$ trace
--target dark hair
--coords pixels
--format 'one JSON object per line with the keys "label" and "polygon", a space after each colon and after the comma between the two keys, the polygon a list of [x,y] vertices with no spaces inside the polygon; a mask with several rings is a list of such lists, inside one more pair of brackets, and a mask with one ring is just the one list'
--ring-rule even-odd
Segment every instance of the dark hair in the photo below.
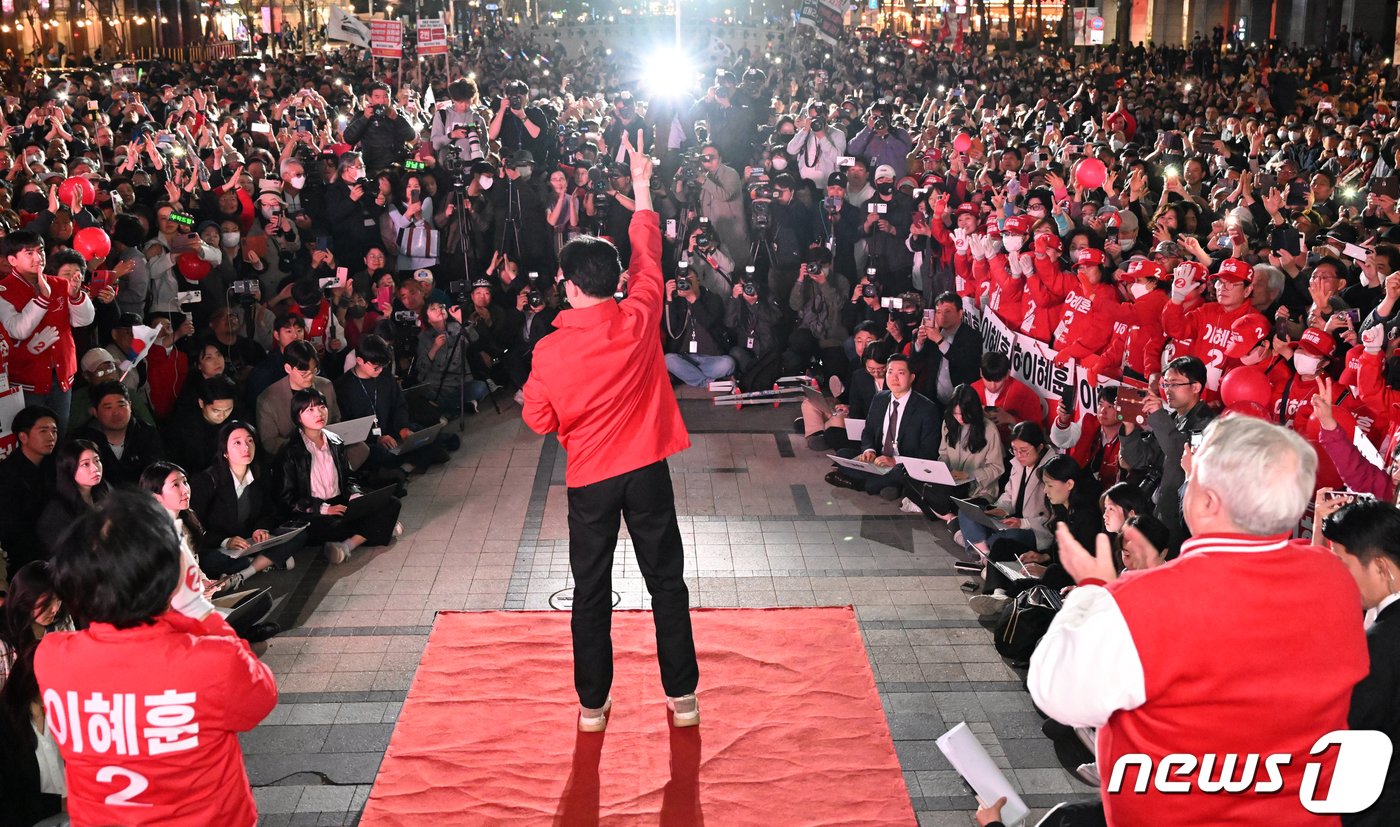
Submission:
{"label": "dark hair", "polygon": [[143,470],[139,478],[138,489],[153,495],[160,495],[169,476],[174,473],[179,473],[189,478],[184,469],[180,466],[168,461],[160,460],[152,463]]}
{"label": "dark hair", "polygon": [[57,596],[52,582],[49,564],[41,560],[26,563],[13,574],[5,601],[0,612],[0,639],[11,648],[14,658],[8,677],[0,691],[0,719],[9,735],[20,745],[31,750],[37,747],[37,737],[30,723],[30,704],[39,698],[37,679],[33,671],[33,659],[38,643],[33,631],[35,611],[46,604],[46,600]]}
{"label": "dark hair", "polygon": [[1171,545],[1170,529],[1151,513],[1140,512],[1125,521],[1125,526],[1135,527],[1158,551],[1163,553],[1164,559],[1168,561],[1175,559],[1178,553]]}
{"label": "dark hair", "polygon": [[157,616],[165,612],[181,577],[181,550],[172,522],[150,495],[114,491],[94,510],[80,516],[60,539],[50,565],[55,589],[78,624],[106,623],[122,629],[151,624]]}
{"label": "dark hair", "polygon": [[304,331],[306,328],[305,318],[298,312],[285,312],[278,315],[275,319],[272,329],[274,332],[290,326],[300,327]]}
{"label": "dark hair", "polygon": [[391,92],[391,88],[388,84],[381,81],[373,81],[366,85],[363,93],[367,96],[376,91],[383,91],[387,93]]}
{"label": "dark hair", "polygon": [[1111,501],[1124,510],[1125,514],[1130,512],[1137,515],[1152,514],[1153,510],[1153,505],[1149,496],[1139,486],[1125,482],[1119,482],[1109,487],[1100,497],[1100,509],[1107,501]]}
{"label": "dark hair", "polygon": [[86,273],[88,266],[87,262],[81,254],[74,250],[63,250],[54,254],[47,262],[48,271],[56,274],[62,266],[71,264],[77,266],[81,272]]}
{"label": "dark hair", "polygon": [[946,291],[935,296],[933,305],[944,304],[950,304],[960,311],[963,309],[963,303],[961,298],[957,293],[950,291]]}
{"label": "dark hair", "polygon": [[384,338],[376,334],[368,334],[361,337],[355,349],[356,355],[371,364],[382,367],[390,364],[393,358],[393,351]]}
{"label": "dark hair", "polygon": [[609,298],[616,291],[622,268],[616,247],[607,240],[585,235],[573,239],[563,246],[559,254],[559,263],[565,280],[570,281],[586,295],[593,298]]}
{"label": "dark hair", "polygon": [[888,348],[882,340],[878,339],[869,343],[866,347],[862,355],[862,366],[866,362],[871,361],[875,361],[881,365],[885,365],[888,354]]}
{"label": "dark hair", "polygon": [[906,369],[910,369],[910,360],[906,355],[900,352],[896,352],[891,355],[884,361],[887,368],[891,365],[897,362],[902,362]]}
{"label": "dark hair", "polygon": [[99,383],[91,388],[89,395],[90,406],[95,410],[107,396],[118,395],[129,401],[130,393],[127,387],[120,381],[111,380]]}
{"label": "dark hair", "polygon": [[1321,528],[1323,536],[1328,540],[1342,545],[1347,553],[1357,558],[1362,564],[1368,564],[1381,555],[1388,557],[1394,565],[1400,566],[1400,509],[1390,503],[1378,500],[1358,500],[1344,506],[1323,520]]}
{"label": "dark hair", "polygon": [[144,240],[145,230],[139,219],[135,215],[126,213],[119,213],[114,218],[112,236],[113,240],[126,247],[134,248],[140,246]]}
{"label": "dark hair", "polygon": [[[233,419],[225,422],[218,432],[216,440],[215,466],[222,471],[226,471],[230,468],[227,457],[228,442],[236,431],[246,431],[253,439],[256,446],[258,435],[256,426],[241,420]],[[254,460],[256,464],[257,455],[255,446],[254,451]]]}
{"label": "dark hair", "polygon": [[1180,374],[1190,382],[1198,384],[1205,388],[1207,381],[1207,372],[1205,364],[1198,358],[1194,356],[1183,356],[1172,359],[1165,367],[1163,372],[1174,371]]}
{"label": "dark hair", "polygon": [[236,382],[226,375],[221,374],[204,380],[199,399],[206,405],[211,404],[218,399],[238,399],[238,391]]}
{"label": "dark hair", "polygon": [[319,364],[314,346],[304,340],[297,340],[288,344],[283,350],[284,363],[297,370],[310,370],[315,365]]}
{"label": "dark hair", "polygon": [[16,230],[0,238],[0,259],[5,259],[27,249],[44,248],[44,241],[38,234],[27,230]]}
{"label": "dark hair", "polygon": [[1086,473],[1074,459],[1065,454],[1057,454],[1049,459],[1038,471],[1042,480],[1049,479],[1061,482],[1073,482],[1074,486],[1069,495],[1067,507],[1070,514],[1082,514],[1092,511],[1097,515],[1099,487],[1092,475]]}
{"label": "dark hair", "polygon": [[1005,354],[998,351],[989,351],[982,356],[980,372],[983,379],[987,381],[996,382],[1002,381],[1009,375],[1011,366],[1010,360]]}
{"label": "dark hair", "polygon": [[[83,439],[73,439],[60,445],[55,454],[55,470],[54,493],[56,497],[72,508],[86,507],[79,494],[75,476],[82,454],[88,450],[100,457],[100,451],[93,442]],[[98,502],[109,493],[110,487],[104,477],[91,492],[93,502]]]}
{"label": "dark hair", "polygon": [[883,329],[873,321],[869,320],[858,323],[852,331],[852,336],[863,332],[868,333],[874,336],[878,339],[884,335]]}
{"label": "dark hair", "polygon": [[1043,429],[1039,423],[1027,420],[1016,424],[1010,429],[1010,440],[1024,442],[1038,448],[1046,446],[1046,439]]}
{"label": "dark hair", "polygon": [[10,430],[15,435],[29,432],[44,418],[53,419],[57,424],[58,418],[56,413],[48,407],[40,405],[29,405],[24,408],[13,417]]}
{"label": "dark hair", "polygon": [[326,396],[314,388],[293,391],[290,403],[291,414],[294,425],[297,429],[301,429],[300,414],[315,405],[329,406]]}
{"label": "dark hair", "polygon": [[984,412],[980,397],[969,385],[961,384],[954,388],[944,416],[946,429],[948,433],[947,440],[950,446],[960,444],[963,425],[956,420],[955,411],[960,411],[968,431],[967,438],[967,449],[975,454],[981,451],[987,446]]}
{"label": "dark hair", "polygon": [[450,83],[447,90],[448,96],[455,101],[469,101],[476,97],[477,93],[477,88],[474,82],[468,79],[460,78]]}

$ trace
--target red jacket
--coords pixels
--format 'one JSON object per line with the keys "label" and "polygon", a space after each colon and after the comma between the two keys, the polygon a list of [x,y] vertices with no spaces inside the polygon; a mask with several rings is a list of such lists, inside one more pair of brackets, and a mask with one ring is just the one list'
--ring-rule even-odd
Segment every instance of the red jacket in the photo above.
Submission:
{"label": "red jacket", "polygon": [[664,292],[660,263],[661,245],[658,215],[652,211],[639,211],[633,214],[629,236],[633,247],[627,298],[620,302],[605,301],[587,308],[563,310],[554,321],[556,330],[535,345],[531,374],[524,388],[524,422],[537,433],[557,432],[568,457],[566,483],[570,488],[588,485],[649,465],[689,447],[690,441],[674,395],[661,348],[661,317]]}
{"label": "red jacket", "polygon": [[1025,289],[1025,279],[1011,274],[1005,253],[998,253],[991,256],[984,262],[974,262],[974,276],[979,271],[979,263],[989,275],[992,286],[989,301],[987,306],[1013,330],[1019,330],[1024,317],[1023,304]]}
{"label": "red jacket", "polygon": [[56,374],[62,391],[70,389],[76,376],[78,366],[72,329],[90,324],[95,319],[95,309],[85,289],[75,298],[69,297],[69,281],[53,276],[40,276],[48,280],[51,292],[48,299],[39,298],[36,290],[17,274],[12,273],[0,281],[0,320],[10,341],[10,381],[18,387],[37,394],[48,394]]}
{"label": "red jacket", "polygon": [[147,382],[152,412],[158,421],[162,421],[170,415],[187,379],[189,369],[188,356],[173,345],[169,350],[157,345],[152,347],[146,359],[147,369]]}
{"label": "red jacket", "polygon": [[1077,284],[1077,280],[1073,274],[1064,272],[1059,268],[1057,259],[1047,256],[1036,256],[1027,254],[1027,259],[1032,261],[1032,275],[1026,279],[1026,299],[1023,306],[1023,317],[1020,329],[1023,333],[1048,344],[1052,341],[1055,327],[1062,318],[1064,300]]}
{"label": "red jacket", "polygon": [[1112,285],[1100,283],[1094,286],[1092,292],[1087,294],[1078,286],[1068,294],[1063,305],[1062,316],[1055,329],[1054,348],[1057,352],[1057,362],[1104,353],[1111,341],[1115,323],[1123,314],[1117,291]]}
{"label": "red jacket", "polygon": [[984,406],[994,406],[1012,415],[1017,422],[1030,421],[1043,424],[1045,419],[1045,406],[1040,397],[1028,386],[1014,377],[1008,377],[995,402],[989,402],[985,379],[972,382],[972,388],[978,395]]}
{"label": "red jacket", "polygon": [[[1225,350],[1231,338],[1231,325],[1238,319],[1248,315],[1258,315],[1265,326],[1270,326],[1248,301],[1231,311],[1227,311],[1217,302],[1206,302],[1187,312],[1182,304],[1167,301],[1162,313],[1162,325],[1166,335],[1179,342],[1174,356],[1194,355],[1204,362],[1208,370],[1208,388],[1218,391],[1220,376],[1226,371],[1239,365],[1239,361],[1226,357]],[[1187,340],[1191,342],[1189,348],[1182,348],[1181,343]]]}
{"label": "red jacket", "polygon": [[199,622],[169,610],[149,625],[120,630],[108,624],[93,624],[83,631],[46,634],[35,655],[35,670],[49,726],[64,758],[69,814],[75,827],[159,825],[166,827],[252,827],[258,820],[236,733],[252,730],[276,705],[277,691],[273,674],[216,612]]}

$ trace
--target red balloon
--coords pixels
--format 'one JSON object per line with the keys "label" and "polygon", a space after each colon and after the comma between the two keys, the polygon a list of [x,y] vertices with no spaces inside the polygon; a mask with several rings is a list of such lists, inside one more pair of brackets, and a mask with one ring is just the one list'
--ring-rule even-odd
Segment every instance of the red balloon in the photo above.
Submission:
{"label": "red balloon", "polygon": [[80,253],[86,260],[91,261],[105,258],[111,252],[111,241],[106,231],[98,227],[88,227],[78,230],[74,235],[72,245],[73,249]]}
{"label": "red balloon", "polygon": [[200,281],[209,275],[212,269],[212,264],[193,252],[184,252],[177,258],[177,268],[182,276],[191,281]]}
{"label": "red balloon", "polygon": [[1103,162],[1095,158],[1085,158],[1079,162],[1075,173],[1077,181],[1082,188],[1089,189],[1099,188],[1107,179],[1107,169]]}
{"label": "red balloon", "polygon": [[1241,366],[1228,371],[1223,378],[1220,385],[1220,397],[1228,409],[1242,403],[1253,403],[1267,410],[1272,403],[1273,389],[1266,373],[1258,366]]}
{"label": "red balloon", "polygon": [[81,203],[85,206],[90,206],[96,202],[96,189],[89,179],[79,176],[74,176],[66,179],[59,185],[59,197],[62,204],[69,207],[73,201],[75,190],[80,193]]}
{"label": "red balloon", "polygon": [[965,153],[971,148],[972,142],[972,137],[965,133],[960,133],[953,139],[953,146],[956,151],[960,153]]}

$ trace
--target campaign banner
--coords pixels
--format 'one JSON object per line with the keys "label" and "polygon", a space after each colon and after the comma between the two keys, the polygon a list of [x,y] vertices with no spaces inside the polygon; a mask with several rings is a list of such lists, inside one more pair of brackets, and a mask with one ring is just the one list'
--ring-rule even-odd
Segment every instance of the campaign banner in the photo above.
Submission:
{"label": "campaign banner", "polygon": [[829,0],[805,0],[799,18],[799,23],[813,28],[816,35],[829,44],[835,45],[844,29],[842,4]]}
{"label": "campaign banner", "polygon": [[1059,401],[1072,391],[1075,401],[1077,418],[1096,411],[1099,385],[1119,385],[1117,381],[1101,380],[1096,384],[1091,382],[1087,372],[1072,360],[1060,366],[1054,362],[1057,353],[1049,344],[1010,329],[995,313],[984,311],[979,313],[969,312],[965,318],[982,334],[984,352],[999,352],[1007,355],[1011,363],[1012,374],[1044,399]]}
{"label": "campaign banner", "polygon": [[418,19],[417,24],[417,56],[444,55],[449,54],[446,26],[440,18]]}
{"label": "campaign banner", "polygon": [[403,59],[403,25],[401,21],[395,20],[370,20],[370,39],[372,56],[376,58]]}
{"label": "campaign banner", "polygon": [[136,84],[139,80],[139,73],[137,67],[119,67],[112,70],[112,80],[114,85]]}
{"label": "campaign banner", "polygon": [[361,21],[337,6],[330,6],[325,32],[327,39],[346,42],[362,48],[370,48],[370,32]]}

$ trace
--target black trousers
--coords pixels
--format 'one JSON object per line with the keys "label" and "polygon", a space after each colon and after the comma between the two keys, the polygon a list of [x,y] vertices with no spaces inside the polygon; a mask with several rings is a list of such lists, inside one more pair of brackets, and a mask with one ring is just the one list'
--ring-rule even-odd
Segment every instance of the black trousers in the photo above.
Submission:
{"label": "black trousers", "polygon": [[651,600],[661,679],[667,696],[677,697],[693,693],[698,683],[698,668],[689,614],[688,589],[683,579],[684,558],[668,464],[665,460],[589,485],[568,489],[571,568],[575,582],[572,622],[575,685],[582,706],[598,709],[606,702],[613,678],[611,630],[611,575],[621,519],[625,519]]}

